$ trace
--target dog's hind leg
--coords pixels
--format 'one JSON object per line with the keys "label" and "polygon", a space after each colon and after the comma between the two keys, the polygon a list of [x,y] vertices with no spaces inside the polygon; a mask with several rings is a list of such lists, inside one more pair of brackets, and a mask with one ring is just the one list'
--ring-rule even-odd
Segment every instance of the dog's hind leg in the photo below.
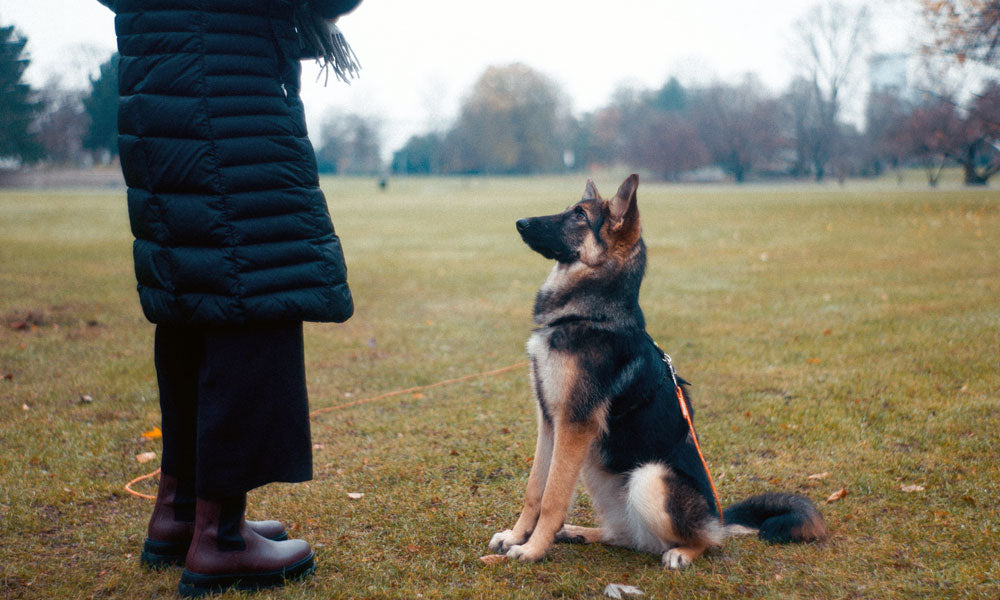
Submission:
{"label": "dog's hind leg", "polygon": [[554,438],[552,422],[546,421],[540,409],[538,415],[538,432],[534,457],[527,484],[523,508],[517,521],[513,528],[494,534],[488,546],[494,552],[505,553],[513,546],[525,543],[534,529],[539,517],[544,492],[552,458]]}
{"label": "dog's hind leg", "polygon": [[603,542],[604,530],[599,527],[584,527],[566,524],[556,533],[555,542],[560,543],[581,543],[585,544]]}
{"label": "dog's hind leg", "polygon": [[600,527],[583,527],[567,524],[556,534],[556,542],[579,543],[602,543],[615,546],[632,547],[631,538],[628,533],[627,514],[625,507],[626,494],[625,489],[626,477],[622,474],[610,472],[603,467],[600,451],[596,446],[592,446],[589,457],[585,462],[582,471],[585,486],[596,513]]}
{"label": "dog's hind leg", "polygon": [[691,487],[682,481],[663,463],[650,463],[634,469],[629,475],[626,504],[629,516],[629,526],[637,549],[661,554],[663,566],[669,569],[681,569],[687,567],[708,548],[721,543],[725,535],[717,517],[710,512],[707,501]]}
{"label": "dog's hind leg", "polygon": [[661,558],[661,563],[665,569],[678,570],[685,568],[691,565],[693,561],[703,554],[708,548],[709,544],[700,544],[698,545],[679,546],[666,551]]}

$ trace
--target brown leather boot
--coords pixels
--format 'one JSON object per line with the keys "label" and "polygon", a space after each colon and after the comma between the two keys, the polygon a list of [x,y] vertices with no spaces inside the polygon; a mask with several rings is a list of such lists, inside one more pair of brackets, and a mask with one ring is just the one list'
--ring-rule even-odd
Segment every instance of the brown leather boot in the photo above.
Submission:
{"label": "brown leather boot", "polygon": [[[195,496],[179,489],[178,478],[161,473],[159,479],[158,490],[153,512],[147,530],[147,534],[140,558],[141,564],[149,568],[162,568],[177,565],[183,565],[193,536],[195,525]],[[283,524],[277,521],[247,521],[248,525],[259,534],[267,538],[278,541],[289,539]]]}
{"label": "brown leather boot", "polygon": [[250,591],[283,585],[286,581],[307,576],[315,570],[314,554],[304,540],[272,541],[256,533],[244,519],[245,496],[219,501],[197,498],[194,536],[186,557],[185,567],[178,588],[181,597],[199,596],[231,589]]}

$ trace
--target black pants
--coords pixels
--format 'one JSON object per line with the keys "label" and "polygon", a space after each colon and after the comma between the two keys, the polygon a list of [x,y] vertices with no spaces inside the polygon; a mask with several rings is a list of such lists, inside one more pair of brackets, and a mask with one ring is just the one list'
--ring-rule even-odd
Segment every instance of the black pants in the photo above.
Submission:
{"label": "black pants", "polygon": [[302,322],[232,327],[185,327],[158,325],[155,334],[154,354],[162,415],[163,449],[161,471],[178,479],[179,485],[205,498],[223,498],[238,495],[270,482],[301,482],[312,478],[311,446],[304,362]]}

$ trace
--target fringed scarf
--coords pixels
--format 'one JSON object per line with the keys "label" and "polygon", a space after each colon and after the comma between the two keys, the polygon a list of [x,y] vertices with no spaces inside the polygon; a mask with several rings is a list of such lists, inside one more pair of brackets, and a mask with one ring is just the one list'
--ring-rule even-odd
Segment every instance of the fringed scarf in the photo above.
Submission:
{"label": "fringed scarf", "polygon": [[324,86],[328,83],[330,71],[340,80],[348,84],[359,76],[361,67],[357,57],[340,30],[334,23],[323,18],[314,12],[307,1],[302,0],[296,4],[293,16],[294,25],[297,30],[303,57],[315,57],[320,67],[320,74],[316,77],[324,76]]}

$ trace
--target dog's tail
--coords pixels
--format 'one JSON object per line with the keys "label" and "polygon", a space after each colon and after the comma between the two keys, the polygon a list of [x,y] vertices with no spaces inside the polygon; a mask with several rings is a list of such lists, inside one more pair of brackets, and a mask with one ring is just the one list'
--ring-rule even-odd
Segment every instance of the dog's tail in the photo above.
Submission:
{"label": "dog's tail", "polygon": [[812,502],[803,496],[791,493],[765,493],[737,503],[724,510],[723,519],[728,533],[733,534],[756,532],[760,538],[770,543],[812,542],[824,539],[827,535],[827,529],[824,519]]}

